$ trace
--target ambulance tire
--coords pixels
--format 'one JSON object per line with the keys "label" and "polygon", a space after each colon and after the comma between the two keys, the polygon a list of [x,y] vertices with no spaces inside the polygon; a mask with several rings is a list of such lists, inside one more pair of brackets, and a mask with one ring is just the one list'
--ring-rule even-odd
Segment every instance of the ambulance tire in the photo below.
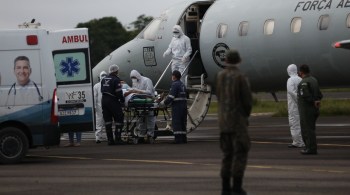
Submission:
{"label": "ambulance tire", "polygon": [[0,164],[12,164],[20,162],[26,155],[28,151],[29,145],[28,139],[27,138],[25,134],[19,129],[15,127],[6,127],[2,129],[0,129]]}

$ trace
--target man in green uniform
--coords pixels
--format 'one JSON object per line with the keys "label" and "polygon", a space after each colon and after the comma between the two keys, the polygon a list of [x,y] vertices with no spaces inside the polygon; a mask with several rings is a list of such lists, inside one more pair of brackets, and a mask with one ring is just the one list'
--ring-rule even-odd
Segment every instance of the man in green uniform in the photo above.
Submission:
{"label": "man in green uniform", "polygon": [[[248,154],[250,147],[250,138],[247,131],[248,125],[248,119],[250,115],[252,107],[252,96],[249,84],[247,79],[240,71],[236,65],[242,61],[237,50],[229,50],[226,54],[226,67],[218,73],[217,78],[217,88],[216,88],[218,104],[218,116],[220,131],[220,145],[223,152],[222,167],[221,166],[222,189],[222,195],[235,194],[247,194],[242,188],[243,177],[247,162]],[[231,190],[231,176],[233,179],[233,187]]]}
{"label": "man in green uniform", "polygon": [[310,70],[308,65],[304,64],[299,67],[299,73],[302,80],[298,86],[298,105],[300,116],[300,121],[302,137],[305,144],[305,149],[301,150],[301,154],[306,154],[304,155],[313,154],[317,154],[317,150],[316,135],[315,131],[316,121],[319,115],[320,102],[323,96],[321,92],[319,87],[318,82],[314,77],[310,75]]}

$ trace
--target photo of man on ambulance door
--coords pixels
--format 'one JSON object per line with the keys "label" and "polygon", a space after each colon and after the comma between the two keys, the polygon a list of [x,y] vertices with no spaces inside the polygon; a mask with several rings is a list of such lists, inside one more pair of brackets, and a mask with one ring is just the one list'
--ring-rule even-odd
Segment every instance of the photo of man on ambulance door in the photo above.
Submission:
{"label": "photo of man on ambulance door", "polygon": [[35,104],[41,103],[43,100],[40,90],[40,86],[30,79],[30,74],[31,76],[32,70],[28,56],[19,56],[15,58],[13,68],[13,72],[16,78],[16,80],[10,87],[7,93],[7,97],[6,99],[5,106],[11,107],[12,106]]}

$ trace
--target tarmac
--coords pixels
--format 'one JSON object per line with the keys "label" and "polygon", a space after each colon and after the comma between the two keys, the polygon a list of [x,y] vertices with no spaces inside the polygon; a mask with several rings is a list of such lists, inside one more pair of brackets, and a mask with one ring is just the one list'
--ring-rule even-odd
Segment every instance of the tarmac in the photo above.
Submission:
{"label": "tarmac", "polygon": [[[222,153],[219,147],[219,134],[216,115],[208,115],[198,129],[188,135],[188,144],[171,144],[173,137],[158,137],[155,144],[135,144],[108,146],[106,142],[95,144],[93,132],[84,132],[81,147],[62,147],[67,141],[67,135],[63,135],[60,147],[32,149],[22,163],[13,165],[0,165],[0,194],[48,194],[52,195],[57,194],[91,194],[152,195],[217,195],[221,193],[221,185],[220,172]],[[315,194],[320,195],[331,194],[342,195],[349,194],[350,188],[350,121],[348,116],[336,117],[320,117],[317,124],[318,155],[301,155],[299,149],[286,147],[291,141],[287,117],[272,117],[268,114],[254,114],[250,119],[249,133],[252,141],[252,145],[245,174],[243,188],[251,195],[275,195]]]}

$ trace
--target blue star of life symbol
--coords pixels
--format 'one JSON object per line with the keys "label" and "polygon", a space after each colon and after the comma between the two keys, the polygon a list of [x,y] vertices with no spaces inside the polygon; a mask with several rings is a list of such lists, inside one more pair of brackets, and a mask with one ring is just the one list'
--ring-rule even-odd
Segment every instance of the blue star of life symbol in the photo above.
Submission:
{"label": "blue star of life symbol", "polygon": [[80,70],[80,68],[78,66],[80,65],[79,61],[76,59],[73,60],[73,57],[67,57],[65,62],[63,59],[60,64],[62,67],[60,70],[63,75],[67,74],[68,77],[73,77],[74,72],[76,74],[78,74]]}

